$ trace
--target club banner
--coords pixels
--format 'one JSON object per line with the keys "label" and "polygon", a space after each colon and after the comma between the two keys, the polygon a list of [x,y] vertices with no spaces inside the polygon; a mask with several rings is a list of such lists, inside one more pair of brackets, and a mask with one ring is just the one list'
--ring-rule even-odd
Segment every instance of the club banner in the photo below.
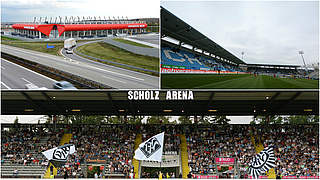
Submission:
{"label": "club banner", "polygon": [[234,158],[215,158],[215,163],[218,164],[234,164]]}
{"label": "club banner", "polygon": [[71,144],[65,144],[65,145],[53,148],[43,152],[41,153],[50,161],[60,161],[65,162],[70,154],[72,154],[76,152],[75,147],[75,145]]}
{"label": "club banner", "polygon": [[252,175],[254,179],[257,179],[261,174],[261,173],[265,172],[274,167],[275,167],[275,157],[274,153],[273,148],[271,145],[263,150],[258,154],[250,161],[248,170],[250,175]]}
{"label": "club banner", "polygon": [[162,158],[163,147],[164,137],[164,132],[163,132],[152,137],[147,140],[139,145],[139,146],[135,152],[135,154],[134,158],[138,160],[144,160],[161,162]]}

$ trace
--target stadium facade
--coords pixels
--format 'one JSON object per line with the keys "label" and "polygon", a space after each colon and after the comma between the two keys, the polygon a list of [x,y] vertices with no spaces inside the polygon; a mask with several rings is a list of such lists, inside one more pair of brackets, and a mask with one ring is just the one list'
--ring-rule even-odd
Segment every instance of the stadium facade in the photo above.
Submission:
{"label": "stadium facade", "polygon": [[52,18],[49,20],[41,18],[35,18],[34,22],[28,23],[14,24],[11,26],[14,32],[10,33],[13,35],[25,37],[34,39],[49,38],[85,38],[102,37],[106,37],[110,35],[116,36],[119,34],[129,34],[144,33],[148,26],[146,21],[141,21],[136,19],[132,20],[121,18],[108,19],[99,17],[82,17],[84,18],[76,17],[67,17],[63,18],[59,17],[54,20]]}

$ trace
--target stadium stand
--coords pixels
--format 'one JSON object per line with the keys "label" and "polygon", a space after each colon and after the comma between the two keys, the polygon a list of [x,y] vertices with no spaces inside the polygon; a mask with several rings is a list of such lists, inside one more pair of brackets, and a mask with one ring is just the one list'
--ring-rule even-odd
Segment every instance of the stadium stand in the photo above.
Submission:
{"label": "stadium stand", "polygon": [[12,131],[1,131],[1,177],[12,177],[12,176],[20,178],[38,178],[42,177],[46,169],[48,162],[41,153],[41,152],[54,147],[58,145],[60,133],[58,132],[46,132],[41,129],[30,129],[18,128]]}
{"label": "stadium stand", "polygon": [[133,167],[132,163],[134,147],[135,133],[130,127],[126,126],[119,126],[101,129],[96,127],[76,128],[73,129],[73,137],[70,143],[74,144],[77,148],[77,152],[80,163],[103,164],[105,168],[104,171],[104,175],[110,175],[120,177],[128,177]]}
{"label": "stadium stand", "polygon": [[[87,177],[88,166],[97,165],[101,167],[101,174],[106,177],[130,178],[134,173],[137,178],[139,162],[133,161],[134,149],[138,145],[136,141],[143,141],[160,132],[165,132],[165,139],[164,154],[171,155],[179,155],[181,160],[181,177],[188,177],[192,173],[193,177],[202,176],[217,176],[221,178],[250,178],[246,170],[249,162],[257,151],[255,144],[261,143],[261,148],[273,145],[276,158],[275,174],[280,177],[319,177],[319,127],[315,125],[182,125],[106,125],[102,127],[94,125],[79,125],[71,127],[59,128],[55,131],[41,128],[36,126],[28,129],[24,128],[18,128],[2,129],[1,146],[1,177],[19,177],[42,178],[48,165],[41,152],[57,146],[66,132],[72,132],[70,143],[75,144],[77,152],[71,156],[63,167],[58,168],[57,177],[64,177],[67,172],[67,177],[78,178]],[[231,164],[223,165],[216,162],[216,158],[231,158],[235,160]],[[176,173],[175,177],[180,176]]]}
{"label": "stadium stand", "polygon": [[[254,146],[250,140],[252,131],[256,137],[260,137],[260,140],[264,142],[264,148],[270,145],[274,145],[275,153],[277,159],[276,174],[280,176],[294,176],[298,177],[303,176],[319,176],[319,148],[318,150],[319,140],[318,127],[305,125],[301,126],[261,126],[262,127],[257,126],[237,125],[238,126],[214,127],[206,127],[188,128],[186,133],[187,137],[189,157],[189,165],[191,173],[199,175],[214,175],[218,173],[216,164],[214,162],[216,157],[235,158],[236,160],[234,168],[238,169],[241,175],[240,178],[248,178],[249,175],[246,172],[246,168],[251,158],[255,153]],[[234,174],[231,172],[227,172],[226,174],[221,175],[228,178],[233,178]],[[250,131],[252,127],[254,130]]]}
{"label": "stadium stand", "polygon": [[179,135],[174,127],[172,128],[168,127],[170,126],[166,126],[160,127],[162,126],[156,127],[154,125],[148,126],[149,125],[145,126],[141,126],[140,133],[141,131],[142,137],[142,141],[145,141],[154,135],[163,132],[165,132],[165,136],[164,141],[166,142],[164,147],[163,150],[163,154],[166,155],[175,154],[173,155],[178,155],[179,153],[180,147],[179,149],[180,144],[180,140]]}
{"label": "stadium stand", "polygon": [[161,61],[162,67],[171,66],[182,69],[201,70],[205,70],[224,71],[235,72],[236,70],[240,71],[240,69],[233,67],[230,65],[220,63],[212,58],[207,57],[196,54],[195,54],[190,51],[174,48],[166,47],[162,47],[161,50]]}

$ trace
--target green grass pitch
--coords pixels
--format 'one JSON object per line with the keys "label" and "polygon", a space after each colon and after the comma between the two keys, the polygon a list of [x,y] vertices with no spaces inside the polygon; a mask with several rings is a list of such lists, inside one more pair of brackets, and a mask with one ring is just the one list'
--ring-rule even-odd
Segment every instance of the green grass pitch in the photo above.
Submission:
{"label": "green grass pitch", "polygon": [[303,79],[297,79],[281,78],[263,75],[259,75],[256,77],[253,75],[244,74],[240,75],[228,75],[206,74],[161,74],[161,88],[166,89],[318,89],[319,85],[319,80]]}

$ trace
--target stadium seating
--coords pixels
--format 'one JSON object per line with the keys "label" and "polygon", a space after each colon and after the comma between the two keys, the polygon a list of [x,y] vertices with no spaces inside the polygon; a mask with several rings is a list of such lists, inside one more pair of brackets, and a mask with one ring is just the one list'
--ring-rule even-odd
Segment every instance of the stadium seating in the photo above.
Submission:
{"label": "stadium seating", "polygon": [[[82,174],[87,174],[87,166],[94,164],[99,166],[103,165],[103,174],[110,177],[129,177],[130,172],[138,172],[133,168],[139,166],[138,162],[133,161],[135,143],[138,134],[142,134],[139,142],[144,141],[154,135],[161,132],[165,132],[165,139],[164,154],[171,155],[179,155],[182,161],[183,177],[187,175],[189,165],[190,173],[194,175],[209,175],[230,178],[236,177],[241,178],[249,178],[246,169],[250,160],[256,154],[255,143],[260,142],[262,147],[266,147],[270,145],[274,145],[274,152],[277,159],[275,169],[275,173],[280,176],[319,176],[319,127],[315,125],[205,125],[186,125],[182,126],[168,125],[109,125],[103,128],[99,128],[94,125],[92,126],[80,125],[67,130],[73,134],[70,143],[75,144],[77,152],[70,157],[66,164],[70,173],[69,177],[86,177]],[[32,128],[32,130],[24,129],[17,129],[13,131],[1,131],[2,136],[1,139],[1,177],[20,177],[39,178],[44,176],[48,163],[40,152],[57,146],[62,138],[65,130],[61,129],[56,131],[47,130],[43,131],[39,128]],[[221,172],[221,167],[215,162],[215,158],[234,158],[233,170],[229,170],[225,172]],[[58,168],[58,177],[63,177],[65,168]],[[19,173],[14,173],[16,169]]]}
{"label": "stadium seating", "polygon": [[173,66],[181,66],[185,68],[183,69],[202,70],[230,71],[233,72],[237,70],[229,65],[224,64],[224,65],[218,62],[213,59],[203,56],[196,55],[188,51],[182,50],[173,49],[168,47],[162,47],[161,50],[161,63],[162,65]]}
{"label": "stadium seating", "polygon": [[2,160],[1,167],[1,177],[12,177],[12,176],[20,178],[38,178],[42,177],[46,170],[48,162],[40,152],[49,148],[47,147],[52,147],[58,144],[55,137],[59,137],[49,133],[49,134],[40,133],[38,137],[36,134],[38,133],[25,129],[8,132],[2,132],[1,145],[1,152],[2,150],[1,159]]}

